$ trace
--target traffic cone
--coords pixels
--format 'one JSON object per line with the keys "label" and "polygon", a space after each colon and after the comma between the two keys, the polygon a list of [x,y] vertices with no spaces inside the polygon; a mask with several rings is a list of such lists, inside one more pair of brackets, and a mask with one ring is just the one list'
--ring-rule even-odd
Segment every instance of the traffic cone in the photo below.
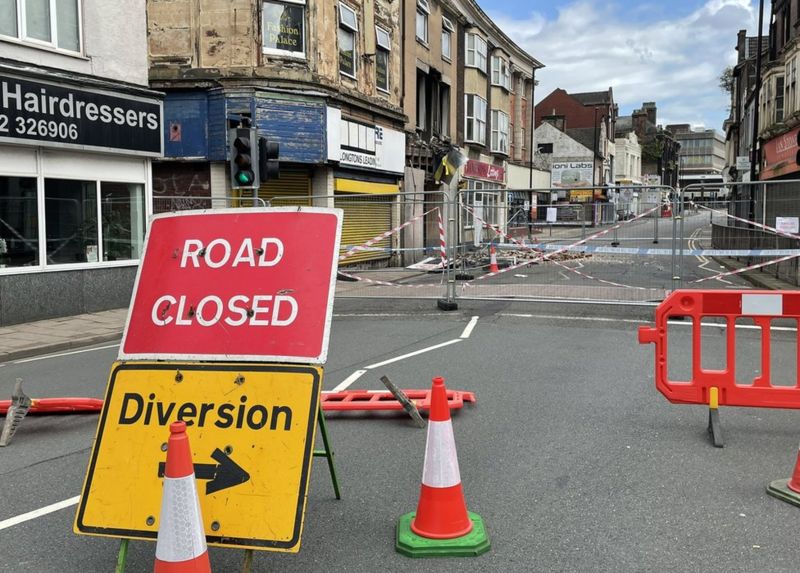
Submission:
{"label": "traffic cone", "polygon": [[180,421],[170,424],[170,436],[168,441],[160,519],[158,531],[154,573],[211,573],[210,565],[196,485],[190,447],[185,422]]}
{"label": "traffic cone", "polygon": [[444,556],[477,556],[489,550],[490,545],[484,524],[480,516],[467,510],[461,481],[446,389],[443,378],[437,377],[433,379],[423,475],[417,511],[401,516],[397,528],[396,551],[411,557]]}
{"label": "traffic cone", "polygon": [[493,244],[490,248],[490,272],[495,273],[499,272],[499,269],[496,256],[496,250]]}
{"label": "traffic cone", "polygon": [[797,506],[800,506],[800,452],[799,450],[792,477],[788,479],[782,479],[771,482],[767,489],[767,493],[772,496]]}

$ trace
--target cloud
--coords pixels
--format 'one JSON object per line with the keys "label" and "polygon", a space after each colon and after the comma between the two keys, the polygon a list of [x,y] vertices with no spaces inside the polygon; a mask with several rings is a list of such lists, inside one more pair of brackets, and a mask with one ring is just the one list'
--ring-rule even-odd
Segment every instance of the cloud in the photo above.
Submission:
{"label": "cloud", "polygon": [[562,6],[554,20],[534,11],[528,17],[516,18],[499,10],[489,10],[490,16],[513,40],[547,66],[538,72],[537,102],[558,87],[573,92],[601,91],[613,86],[615,100],[620,106],[620,113],[626,115],[646,101],[655,101],[658,106],[659,123],[688,123],[721,129],[729,104],[729,96],[718,87],[718,79],[724,68],[736,62],[735,44],[738,30],[745,29],[754,36],[757,25],[757,8],[748,0],[710,0],[690,13],[679,18],[650,20],[642,19],[647,11],[633,9],[626,3],[598,5],[597,1],[577,0]]}

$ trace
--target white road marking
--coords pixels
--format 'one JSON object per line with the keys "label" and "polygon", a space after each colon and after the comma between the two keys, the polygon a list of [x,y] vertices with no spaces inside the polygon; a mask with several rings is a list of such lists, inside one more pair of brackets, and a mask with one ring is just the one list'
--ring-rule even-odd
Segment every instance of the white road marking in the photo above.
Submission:
{"label": "white road marking", "polygon": [[76,496],[71,498],[13,517],[0,522],[0,531],[14,526],[37,518],[78,504],[81,496]]}
{"label": "white road marking", "polygon": [[364,369],[356,371],[334,388],[331,392],[339,392],[344,390],[350,386],[360,377],[368,371]]}
{"label": "white road marking", "polygon": [[67,352],[57,354],[53,354],[37,357],[24,359],[13,361],[14,364],[19,364],[26,363],[48,359],[72,355],[89,352],[108,349],[118,347],[119,343],[111,345]]}
{"label": "white road marking", "polygon": [[413,352],[378,363],[367,366],[364,367],[369,370],[376,368],[418,355],[460,342],[460,339],[455,339],[440,344],[418,350]]}
{"label": "white road marking", "polygon": [[468,324],[462,333],[460,337],[461,339],[465,339],[469,338],[473,330],[476,325],[479,318],[478,316],[473,316]]}

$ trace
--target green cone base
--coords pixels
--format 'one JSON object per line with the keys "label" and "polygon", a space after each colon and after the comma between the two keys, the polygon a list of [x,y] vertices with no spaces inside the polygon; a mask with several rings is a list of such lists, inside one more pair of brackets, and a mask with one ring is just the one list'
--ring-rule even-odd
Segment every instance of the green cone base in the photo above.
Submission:
{"label": "green cone base", "polygon": [[473,530],[464,536],[450,539],[431,539],[419,536],[412,531],[410,526],[416,512],[412,512],[402,516],[398,522],[396,533],[396,550],[400,553],[409,557],[461,557],[478,556],[490,550],[490,542],[482,518],[477,514],[468,511],[469,518],[473,524]]}
{"label": "green cone base", "polygon": [[767,493],[772,496],[796,506],[800,507],[800,494],[788,488],[789,479],[782,479],[771,482],[767,489]]}

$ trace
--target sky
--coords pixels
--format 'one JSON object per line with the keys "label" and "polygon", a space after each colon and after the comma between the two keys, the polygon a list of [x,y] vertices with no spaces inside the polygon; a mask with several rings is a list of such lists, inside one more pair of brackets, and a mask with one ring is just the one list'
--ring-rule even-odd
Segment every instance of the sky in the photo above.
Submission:
{"label": "sky", "polygon": [[[477,0],[480,6],[508,36],[546,67],[537,71],[536,103],[557,88],[572,92],[604,91],[611,85],[621,115],[629,115],[645,101],[656,101],[659,124],[689,123],[696,127],[714,128],[721,132],[724,119],[728,116],[729,97],[719,86],[719,77],[725,68],[736,61],[736,34],[742,28],[755,37],[758,23],[758,0]],[[765,1],[764,28],[769,21],[771,2]]]}

